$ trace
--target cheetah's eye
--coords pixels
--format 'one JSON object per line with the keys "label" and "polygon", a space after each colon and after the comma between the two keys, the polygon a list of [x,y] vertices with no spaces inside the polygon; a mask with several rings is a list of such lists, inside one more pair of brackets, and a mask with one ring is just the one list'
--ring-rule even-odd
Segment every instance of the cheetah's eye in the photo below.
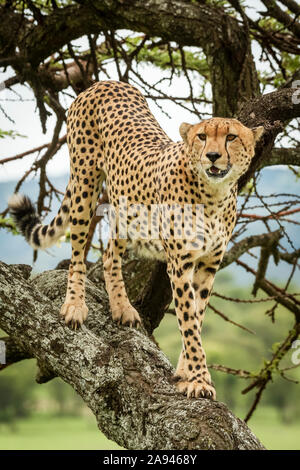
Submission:
{"label": "cheetah's eye", "polygon": [[227,141],[231,141],[236,140],[234,139],[238,136],[233,134],[228,134],[227,137]]}
{"label": "cheetah's eye", "polygon": [[207,140],[206,139],[206,134],[202,133],[198,134],[199,139],[203,141]]}

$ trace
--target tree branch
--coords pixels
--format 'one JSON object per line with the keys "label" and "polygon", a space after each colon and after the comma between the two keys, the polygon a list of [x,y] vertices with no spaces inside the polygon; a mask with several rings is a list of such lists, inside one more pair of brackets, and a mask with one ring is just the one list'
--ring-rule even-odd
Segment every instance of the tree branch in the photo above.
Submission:
{"label": "tree branch", "polygon": [[87,323],[78,331],[73,331],[58,319],[58,310],[65,293],[67,272],[63,271],[49,271],[35,277],[31,282],[24,280],[18,269],[0,263],[0,325],[25,351],[34,356],[45,369],[60,377],[74,388],[93,412],[100,428],[108,438],[129,449],[263,449],[262,445],[242,421],[235,417],[223,404],[203,399],[187,399],[178,393],[170,380],[173,370],[165,356],[143,332],[118,326],[111,321],[107,298],[103,286],[87,282],[87,302],[90,308]]}
{"label": "tree branch", "polygon": [[32,355],[25,351],[18,345],[13,338],[7,337],[0,337],[0,342],[4,342],[5,346],[5,362],[4,364],[0,363],[0,371],[7,367],[8,366],[16,363],[25,359],[29,359],[32,358]]}
{"label": "tree branch", "polygon": [[[291,30],[296,36],[300,38],[300,25],[298,21],[296,21],[296,19],[299,14],[299,11],[296,15],[296,18],[294,19],[287,13],[282,10],[273,0],[262,0],[267,9],[268,14],[273,18],[275,18],[286,27],[286,28]],[[266,13],[263,14],[266,15]]]}
{"label": "tree branch", "polygon": [[220,269],[222,269],[226,267],[230,264],[237,260],[246,252],[250,249],[255,247],[259,247],[266,246],[270,245],[271,243],[278,242],[283,235],[280,230],[276,230],[278,231],[257,235],[249,236],[234,245],[230,250],[225,253],[223,260],[221,264]]}
{"label": "tree branch", "polygon": [[[270,296],[276,297],[276,301],[285,307],[294,314],[297,322],[300,323],[300,309],[295,302],[296,302],[295,298],[289,297],[287,293],[282,289],[275,285],[270,281],[265,279],[261,279],[259,283],[259,287]],[[236,263],[244,268],[248,272],[252,273],[256,278],[257,272],[245,263],[239,260],[236,260]]]}
{"label": "tree branch", "polygon": [[268,158],[262,161],[260,165],[259,169],[266,167],[278,165],[287,165],[300,166],[300,149],[294,148],[274,148]]}
{"label": "tree branch", "polygon": [[[13,156],[12,157],[8,157],[0,160],[0,165],[13,161],[20,159],[26,156],[36,152],[40,152],[42,150],[47,147],[48,148],[52,146],[52,140],[51,142],[44,144],[24,152]],[[56,144],[59,148],[60,147],[65,143],[66,143],[66,135],[64,135],[64,136],[58,139]]]}
{"label": "tree branch", "polygon": [[292,12],[297,15],[300,15],[300,7],[298,3],[293,0],[281,0],[281,4],[282,3]]}
{"label": "tree branch", "polygon": [[239,179],[239,189],[241,189],[253,175],[256,170],[266,161],[267,162],[272,150],[276,136],[282,131],[287,122],[300,116],[300,100],[295,98],[296,89],[292,88],[285,88],[261,96],[245,103],[242,108],[237,117],[243,124],[249,127],[255,127],[260,125],[264,126],[265,131],[262,137],[256,147],[256,153],[247,172]]}

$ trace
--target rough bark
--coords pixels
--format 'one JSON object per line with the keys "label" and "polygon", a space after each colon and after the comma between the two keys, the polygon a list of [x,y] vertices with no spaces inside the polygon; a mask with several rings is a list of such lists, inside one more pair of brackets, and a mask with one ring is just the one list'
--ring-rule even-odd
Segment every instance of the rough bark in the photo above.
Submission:
{"label": "rough bark", "polygon": [[151,340],[145,332],[118,326],[111,321],[106,293],[100,281],[96,287],[91,281],[87,280],[87,303],[89,307],[89,316],[85,325],[78,331],[70,330],[59,317],[58,312],[65,293],[67,274],[65,270],[49,271],[26,280],[18,268],[0,263],[0,326],[22,350],[35,357],[48,375],[58,376],[71,385],[82,398],[95,415],[99,427],[109,439],[116,441],[121,446],[130,449],[262,449],[262,445],[245,424],[231,413],[224,404],[203,399],[188,399],[178,393],[171,381],[172,367],[166,357]]}
{"label": "rough bark", "polygon": [[14,364],[25,359],[33,358],[31,354],[25,351],[10,337],[0,337],[0,342],[4,342],[5,346],[5,363],[0,363],[0,371],[12,364]]}
{"label": "rough bark", "polygon": [[300,116],[300,100],[295,100],[295,89],[291,88],[285,88],[261,96],[245,103],[237,116],[242,123],[251,128],[262,125],[265,130],[263,135],[256,147],[256,151],[248,171],[239,179],[239,189],[241,189],[253,175],[255,171],[268,161],[272,154],[272,150],[275,139],[289,121]]}
{"label": "rough bark", "polygon": [[[184,45],[203,46],[209,42],[218,41],[220,46],[223,41],[224,37],[236,48],[242,31],[241,27],[236,19],[225,14],[222,9],[204,5],[199,5],[178,0],[163,1],[159,0],[148,0],[144,2],[133,0],[126,2],[119,0],[82,0],[76,5],[72,5],[57,9],[48,15],[43,17],[43,21],[37,23],[23,20],[21,13],[13,12],[8,7],[2,7],[0,11],[3,19],[5,15],[6,22],[1,22],[0,33],[0,48],[7,53],[8,48],[12,53],[17,43],[20,50],[20,60],[23,54],[32,65],[37,65],[68,42],[89,33],[112,29],[129,29],[135,31],[144,32],[152,37],[158,36],[167,41],[172,40]],[[13,30],[14,36],[10,35]]]}
{"label": "rough bark", "polygon": [[300,149],[294,148],[273,148],[270,156],[260,164],[260,169],[268,166],[285,165],[300,166]]}

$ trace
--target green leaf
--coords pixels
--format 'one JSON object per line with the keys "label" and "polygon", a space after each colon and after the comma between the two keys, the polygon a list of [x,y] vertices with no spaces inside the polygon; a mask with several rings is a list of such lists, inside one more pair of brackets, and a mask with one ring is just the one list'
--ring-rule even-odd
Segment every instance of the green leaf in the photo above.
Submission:
{"label": "green leaf", "polygon": [[17,137],[27,138],[28,137],[17,132],[12,130],[6,131],[0,129],[0,138],[11,137],[9,138],[15,139]]}

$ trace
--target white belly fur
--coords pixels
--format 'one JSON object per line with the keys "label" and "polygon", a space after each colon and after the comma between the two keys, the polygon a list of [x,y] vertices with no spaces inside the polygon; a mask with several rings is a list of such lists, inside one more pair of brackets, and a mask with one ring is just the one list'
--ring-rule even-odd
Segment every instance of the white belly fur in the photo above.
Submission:
{"label": "white belly fur", "polygon": [[127,245],[130,250],[132,250],[140,257],[162,261],[166,261],[165,253],[162,245],[160,240],[144,240],[141,239],[137,240],[133,240],[129,241],[128,245]]}

